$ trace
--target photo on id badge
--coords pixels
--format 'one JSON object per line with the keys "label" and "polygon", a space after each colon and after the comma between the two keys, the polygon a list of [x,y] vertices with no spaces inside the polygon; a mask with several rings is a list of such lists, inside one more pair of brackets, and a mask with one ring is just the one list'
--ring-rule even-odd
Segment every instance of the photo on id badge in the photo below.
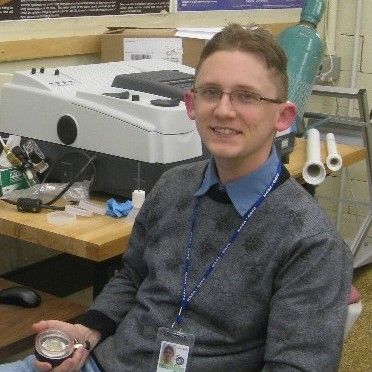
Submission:
{"label": "photo on id badge", "polygon": [[184,372],[186,369],[187,362],[189,350],[189,346],[173,343],[162,341],[159,355],[157,368],[156,372],[167,372],[171,371],[178,372]]}

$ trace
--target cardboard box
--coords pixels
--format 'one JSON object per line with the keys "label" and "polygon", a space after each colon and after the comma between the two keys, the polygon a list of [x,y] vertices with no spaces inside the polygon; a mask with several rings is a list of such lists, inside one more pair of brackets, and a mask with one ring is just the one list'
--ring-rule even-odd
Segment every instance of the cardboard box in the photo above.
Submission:
{"label": "cardboard box", "polygon": [[4,196],[12,191],[20,189],[24,189],[28,187],[25,179],[23,174],[15,166],[10,168],[6,168],[0,169],[0,196]]}
{"label": "cardboard box", "polygon": [[[124,47],[125,38],[137,38],[139,40],[147,38],[179,38],[175,35],[178,29],[172,28],[147,28],[125,27],[109,27],[107,31],[101,36],[101,62],[123,61],[125,52]],[[196,67],[201,52],[207,40],[188,37],[182,37],[181,39],[183,52],[182,57],[182,61],[178,62],[191,67]],[[261,26],[267,29],[276,35],[288,27],[293,25],[293,23],[275,23],[271,24],[261,24]]]}
{"label": "cardboard box", "polygon": [[[101,62],[105,62],[122,61],[124,58],[124,38],[136,38],[140,39],[149,38],[177,38],[175,35],[177,29],[169,28],[109,28],[107,32],[101,35]],[[181,38],[182,48],[182,64],[195,67],[199,59],[200,53],[204,46],[206,41],[201,39],[185,38]]]}

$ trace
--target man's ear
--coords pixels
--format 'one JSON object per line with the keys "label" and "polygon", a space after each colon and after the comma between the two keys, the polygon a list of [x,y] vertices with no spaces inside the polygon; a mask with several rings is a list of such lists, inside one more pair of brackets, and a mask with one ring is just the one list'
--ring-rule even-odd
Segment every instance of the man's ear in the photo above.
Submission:
{"label": "man's ear", "polygon": [[296,117],[297,109],[295,104],[291,102],[287,101],[287,102],[280,104],[279,114],[278,119],[274,128],[278,131],[282,131],[288,129],[294,121]]}
{"label": "man's ear", "polygon": [[187,112],[188,115],[190,119],[194,120],[195,119],[195,115],[194,100],[195,96],[193,92],[189,90],[184,93],[184,100]]}

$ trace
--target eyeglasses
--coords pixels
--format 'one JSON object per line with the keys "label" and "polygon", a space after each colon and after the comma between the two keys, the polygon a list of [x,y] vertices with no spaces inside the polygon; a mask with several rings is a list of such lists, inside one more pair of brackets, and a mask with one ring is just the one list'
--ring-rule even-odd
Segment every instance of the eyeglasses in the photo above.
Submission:
{"label": "eyeglasses", "polygon": [[244,106],[256,104],[262,101],[273,103],[280,104],[284,102],[283,100],[264,97],[256,93],[254,93],[244,90],[237,90],[230,92],[226,92],[222,91],[218,88],[212,87],[201,87],[197,88],[193,88],[191,91],[199,96],[199,98],[207,103],[216,104],[219,102],[224,94],[228,95],[232,104]]}

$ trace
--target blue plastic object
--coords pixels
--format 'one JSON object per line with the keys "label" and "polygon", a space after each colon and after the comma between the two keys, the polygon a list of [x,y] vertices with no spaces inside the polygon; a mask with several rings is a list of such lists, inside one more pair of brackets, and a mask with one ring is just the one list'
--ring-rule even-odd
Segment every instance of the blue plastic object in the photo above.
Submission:
{"label": "blue plastic object", "polygon": [[295,122],[291,125],[291,131],[297,132],[301,126],[306,102],[311,94],[312,88],[316,78],[322,59],[325,47],[324,43],[316,29],[317,25],[321,19],[324,12],[325,4],[325,0],[305,0],[301,13],[299,23],[284,30],[278,36],[278,42],[286,53],[288,60],[288,65],[287,69],[289,81],[289,100],[297,104],[298,111]]}

